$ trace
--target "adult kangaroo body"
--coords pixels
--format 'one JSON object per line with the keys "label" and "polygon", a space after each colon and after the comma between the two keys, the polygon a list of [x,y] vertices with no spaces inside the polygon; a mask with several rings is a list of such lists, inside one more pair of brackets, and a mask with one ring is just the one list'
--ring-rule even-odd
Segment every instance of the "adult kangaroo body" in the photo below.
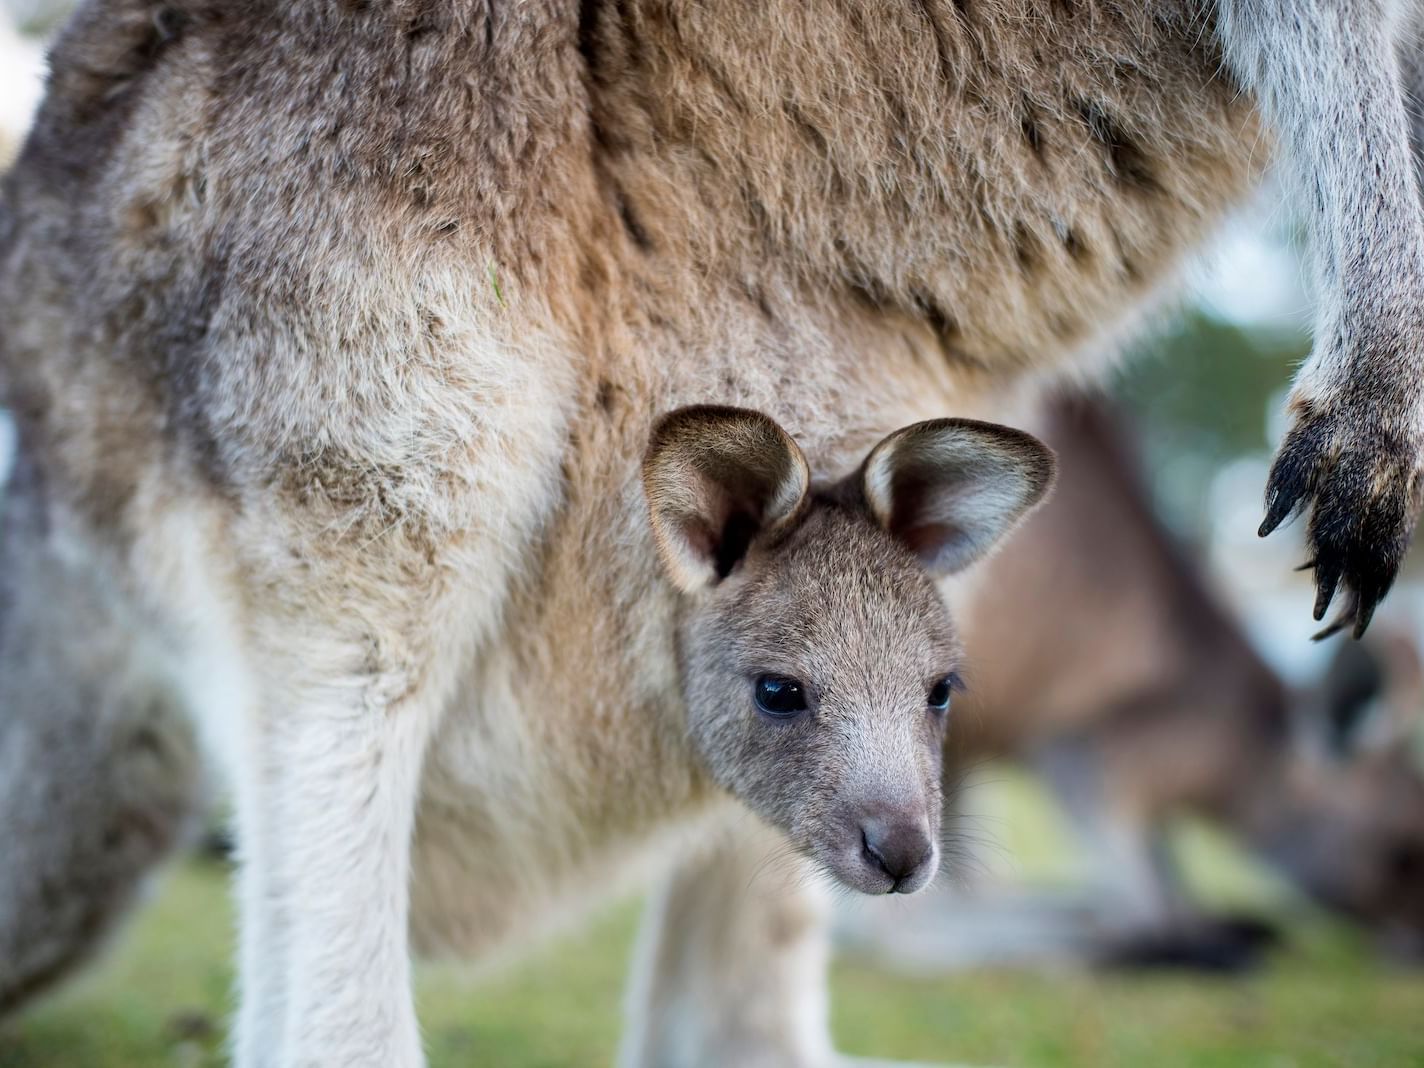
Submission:
{"label": "adult kangaroo body", "polygon": [[[56,47],[47,102],[6,188],[0,227],[0,358],[30,477],[20,486],[56,567],[122,601],[233,768],[243,862],[239,1065],[414,1065],[422,1059],[408,989],[407,916],[420,943],[479,952],[666,852],[660,828],[685,845],[698,816],[720,822],[724,796],[690,753],[672,637],[678,600],[658,575],[637,490],[637,462],[656,411],[700,400],[766,410],[795,435],[820,473],[845,473],[885,431],[924,416],[990,411],[1036,375],[1098,363],[1101,337],[1147,297],[1251,184],[1268,151],[1246,79],[1298,158],[1312,160],[1325,253],[1329,334],[1275,493],[1273,514],[1315,500],[1318,558],[1331,590],[1342,575],[1362,624],[1387,583],[1415,513],[1418,216],[1390,8],[1282,23],[1293,4],[1222,5],[1226,67],[1212,9],[1185,4],[904,3],[365,3],[106,0],[83,7]],[[662,904],[628,1059],[641,1064],[819,1064],[830,1060],[812,893],[793,872],[759,896],[731,892],[769,848],[745,824]],[[1288,66],[1306,57],[1329,72],[1327,107],[1294,107]]]}

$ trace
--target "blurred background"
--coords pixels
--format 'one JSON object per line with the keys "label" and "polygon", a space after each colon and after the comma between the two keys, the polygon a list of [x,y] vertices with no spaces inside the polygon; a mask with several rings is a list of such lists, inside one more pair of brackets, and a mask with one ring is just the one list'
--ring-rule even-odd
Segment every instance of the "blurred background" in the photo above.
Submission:
{"label": "blurred background", "polygon": [[[1298,528],[1259,542],[1261,493],[1291,371],[1308,349],[1306,288],[1289,225],[1269,196],[1240,217],[1190,275],[1189,298],[1163,316],[1112,383],[1109,399],[1059,401],[1034,418],[1064,458],[1058,497],[1005,553],[976,613],[991,622],[971,638],[970,692],[956,716],[951,757],[950,873],[941,889],[905,902],[841,902],[832,1018],[840,1046],[853,1053],[988,1065],[1424,1065],[1424,678],[1424,577],[1415,561],[1381,610],[1366,643],[1310,642],[1312,590]],[[221,841],[171,865],[97,966],[17,1019],[0,1021],[0,1068],[220,1065],[231,997],[233,924]],[[419,1002],[434,1068],[475,1063],[523,1067],[610,1064],[619,1038],[621,992],[638,910],[630,901],[587,930],[486,975],[438,965],[422,971]],[[5,0],[0,21],[0,167],[8,163],[39,94],[43,44],[66,5],[45,0]],[[10,437],[0,432],[0,464],[9,465]]]}

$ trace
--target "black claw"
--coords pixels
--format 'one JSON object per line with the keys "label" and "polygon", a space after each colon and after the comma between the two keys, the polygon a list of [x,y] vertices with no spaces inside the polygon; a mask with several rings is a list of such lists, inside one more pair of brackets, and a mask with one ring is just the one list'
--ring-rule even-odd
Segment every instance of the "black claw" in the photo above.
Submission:
{"label": "black claw", "polygon": [[1352,634],[1355,640],[1361,639],[1367,628],[1375,611],[1376,603],[1363,601],[1356,615],[1355,624]]}
{"label": "black claw", "polygon": [[1336,592],[1342,569],[1333,559],[1317,565],[1316,570],[1317,594],[1313,610],[1313,618],[1318,621],[1323,618]]}
{"label": "black claw", "polygon": [[1258,537],[1265,537],[1274,531],[1279,525],[1293,514],[1302,498],[1304,487],[1298,486],[1287,489],[1278,485],[1274,473],[1268,489],[1266,514],[1258,529]]}
{"label": "black claw", "polygon": [[1317,560],[1313,558],[1292,569],[1297,572],[1302,572],[1310,570],[1317,566]]}
{"label": "black claw", "polygon": [[1360,639],[1371,621],[1376,608],[1385,596],[1392,584],[1397,565],[1391,562],[1385,565],[1385,574],[1375,576],[1373,581],[1359,583],[1359,592],[1357,596],[1357,606],[1353,636],[1356,640]]}
{"label": "black claw", "polygon": [[1271,534],[1289,514],[1289,507],[1277,510],[1268,505],[1268,513],[1258,528],[1258,537],[1264,538]]}
{"label": "black claw", "polygon": [[1340,632],[1352,624],[1356,617],[1358,608],[1358,597],[1354,591],[1347,587],[1347,596],[1338,613],[1330,623],[1311,637],[1313,641],[1322,641]]}
{"label": "black claw", "polygon": [[1308,496],[1315,478],[1316,462],[1311,458],[1313,452],[1299,435],[1287,439],[1271,469],[1267,484],[1266,514],[1258,530],[1258,536],[1265,537],[1298,510]]}
{"label": "black claw", "polygon": [[1351,612],[1343,612],[1328,625],[1312,635],[1311,641],[1319,642],[1328,639],[1343,630],[1351,621]]}

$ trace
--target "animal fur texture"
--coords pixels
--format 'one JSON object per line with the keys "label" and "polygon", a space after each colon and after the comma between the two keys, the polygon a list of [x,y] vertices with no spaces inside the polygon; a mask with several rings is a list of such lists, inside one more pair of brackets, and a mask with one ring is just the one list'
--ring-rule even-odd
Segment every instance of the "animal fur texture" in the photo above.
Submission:
{"label": "animal fur texture", "polygon": [[[10,493],[40,517],[33,538],[70,546],[173,685],[233,777],[241,844],[240,1067],[420,1064],[406,940],[479,953],[689,843],[723,797],[689,739],[676,643],[679,598],[659,572],[638,487],[638,462],[655,413],[698,402],[756,408],[787,429],[821,479],[842,479],[893,428],[944,415],[990,415],[1045,376],[1094,373],[1129,317],[1169,284],[1176,265],[1253,186],[1276,146],[1304,179],[1322,277],[1321,342],[1298,387],[1296,424],[1272,478],[1268,524],[1305,505],[1323,595],[1344,582],[1347,623],[1361,628],[1388,584],[1418,508],[1418,204],[1409,155],[1406,12],[1381,4],[1160,0],[725,3],[435,0],[98,0],[81,8],[55,47],[47,96],[0,205],[0,369],[31,477]],[[738,1001],[748,976],[816,951],[810,923],[760,957],[678,956],[665,929],[651,963],[701,961],[695,980],[646,983],[645,1019],[659,1020],[675,990],[706,989],[688,1046],[631,1045],[630,1064],[723,1064],[726,1048],[760,1047],[774,1064],[824,1064],[818,980],[774,991],[782,1011]],[[814,892],[789,882],[773,907]],[[796,1030],[764,1037],[768,1018]]]}
{"label": "animal fur texture", "polygon": [[1042,772],[1090,850],[1091,870],[1104,881],[1100,915],[1064,914],[1077,921],[1054,938],[1039,928],[1045,958],[1070,947],[1086,955],[1163,955],[1218,966],[1244,962],[1253,948],[1227,925],[1204,918],[1172,862],[1167,838],[1173,819],[1186,814],[1210,820],[1275,866],[1293,885],[1371,932],[1386,950],[1407,957],[1424,953],[1424,900],[1417,890],[1424,859],[1424,781],[1412,742],[1424,704],[1424,680],[1409,639],[1383,621],[1362,642],[1342,644],[1318,683],[1295,693],[1260,658],[1234,615],[1220,605],[1197,567],[1156,518],[1133,456],[1135,443],[1105,402],[1078,398],[1047,403],[1029,422],[1060,457],[1060,477],[1053,497],[978,574],[972,600],[964,606],[969,691],[957,707],[948,774],[957,780],[964,765],[988,758],[1015,758]]}

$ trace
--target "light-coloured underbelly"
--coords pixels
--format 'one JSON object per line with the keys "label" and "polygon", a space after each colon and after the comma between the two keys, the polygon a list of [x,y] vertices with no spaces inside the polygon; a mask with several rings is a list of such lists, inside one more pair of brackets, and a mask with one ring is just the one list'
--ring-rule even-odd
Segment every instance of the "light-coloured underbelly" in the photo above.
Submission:
{"label": "light-coloured underbelly", "polygon": [[421,952],[477,959],[552,929],[617,896],[646,889],[680,859],[707,843],[731,819],[746,811],[699,775],[685,752],[667,752],[681,740],[663,726],[641,721],[653,712],[618,706],[594,682],[585,708],[557,687],[528,682],[504,647],[469,670],[427,756],[414,853],[412,933]]}

